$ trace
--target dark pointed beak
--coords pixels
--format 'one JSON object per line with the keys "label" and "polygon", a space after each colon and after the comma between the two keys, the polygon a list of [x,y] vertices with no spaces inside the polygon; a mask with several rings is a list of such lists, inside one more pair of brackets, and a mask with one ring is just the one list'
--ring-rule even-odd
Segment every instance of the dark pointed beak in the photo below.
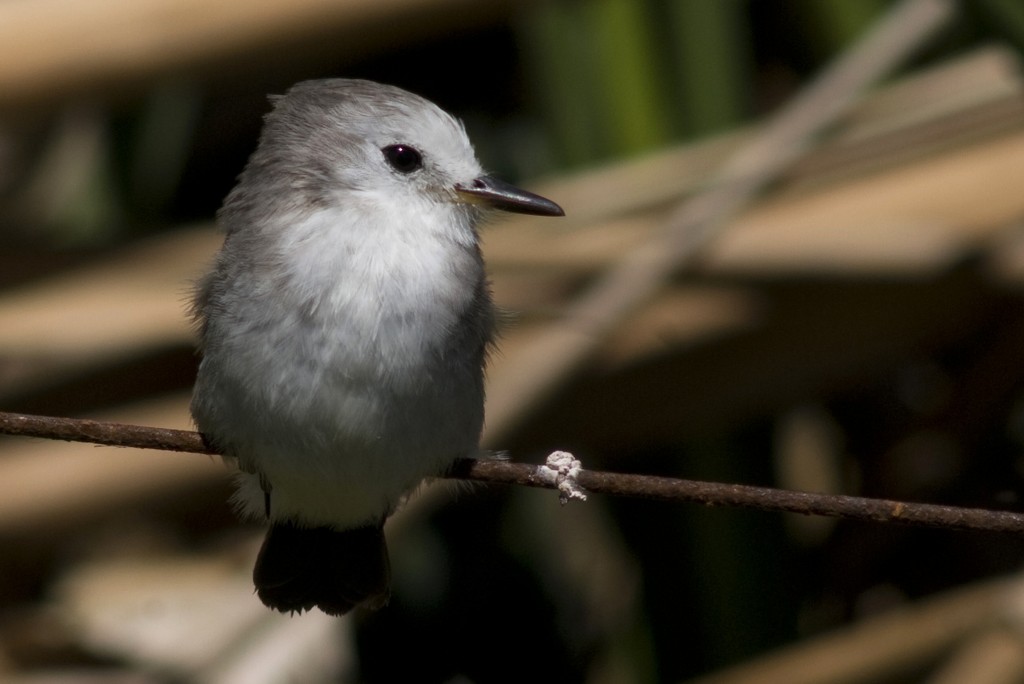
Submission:
{"label": "dark pointed beak", "polygon": [[505,211],[527,214],[547,216],[564,216],[564,211],[560,206],[548,199],[521,189],[490,176],[481,176],[466,184],[460,183],[455,186],[456,192],[467,202],[485,205]]}

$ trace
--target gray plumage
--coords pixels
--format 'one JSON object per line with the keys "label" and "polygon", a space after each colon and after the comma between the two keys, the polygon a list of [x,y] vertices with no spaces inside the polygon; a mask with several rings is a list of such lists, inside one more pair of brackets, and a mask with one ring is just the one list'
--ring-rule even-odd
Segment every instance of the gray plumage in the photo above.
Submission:
{"label": "gray plumage", "polygon": [[322,609],[338,615],[357,605],[378,606],[387,600],[387,556],[380,530],[386,517],[424,477],[442,474],[456,458],[475,456],[483,420],[483,364],[493,334],[494,314],[478,243],[477,224],[486,206],[558,216],[558,205],[484,176],[461,124],[429,101],[399,89],[365,81],[336,79],[300,83],[275,100],[257,147],[218,216],[227,237],[210,273],[201,281],[194,303],[203,356],[190,408],[201,433],[240,465],[236,503],[245,515],[269,518],[272,526],[253,573],[262,600],[278,610]]}

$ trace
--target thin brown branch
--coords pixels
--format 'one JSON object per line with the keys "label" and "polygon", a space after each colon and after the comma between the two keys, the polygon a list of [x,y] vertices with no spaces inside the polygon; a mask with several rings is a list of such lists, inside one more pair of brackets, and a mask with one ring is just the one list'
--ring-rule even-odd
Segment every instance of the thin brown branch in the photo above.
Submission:
{"label": "thin brown branch", "polygon": [[[742,507],[770,511],[829,516],[864,521],[899,523],[955,529],[1024,533],[1024,514],[1019,513],[785,490],[771,488],[639,475],[583,470],[578,477],[578,483],[591,493],[697,503],[709,506]],[[114,446],[216,454],[196,432],[58,417],[47,417],[0,412],[0,434],[92,443]],[[538,466],[504,461],[463,459],[456,464],[448,477],[487,483],[556,488]]]}
{"label": "thin brown branch", "polygon": [[[898,523],[956,529],[1007,532],[1024,532],[1024,514],[1019,513],[839,495],[804,492],[772,488],[641,475],[583,470],[577,481],[588,492],[650,499],[699,503],[709,506],[742,507],[762,510],[826,516],[865,521]],[[452,476],[478,481],[549,488],[553,487],[538,474],[538,467],[525,464],[479,460],[465,460],[459,464]]]}
{"label": "thin brown branch", "polygon": [[99,444],[103,445],[208,454],[215,455],[220,453],[207,445],[199,433],[192,431],[140,426],[72,418],[41,416],[0,412],[0,434]]}

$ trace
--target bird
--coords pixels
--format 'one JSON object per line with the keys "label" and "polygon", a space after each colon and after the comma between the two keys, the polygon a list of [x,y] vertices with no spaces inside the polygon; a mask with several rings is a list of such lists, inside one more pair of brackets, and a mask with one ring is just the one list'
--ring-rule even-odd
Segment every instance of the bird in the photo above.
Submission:
{"label": "bird", "polygon": [[496,315],[480,246],[479,227],[496,210],[546,216],[564,216],[560,205],[484,173],[462,123],[429,100],[397,87],[359,79],[330,78],[300,82],[272,100],[256,147],[216,216],[225,238],[208,272],[196,284],[191,311],[198,331],[200,359],[189,411],[205,441],[236,466],[234,504],[242,516],[266,521],[269,526],[252,571],[256,594],[267,607],[290,614],[318,609],[332,616],[386,605],[390,596],[390,564],[383,527],[386,520],[424,479],[445,474],[458,459],[477,457],[484,418],[484,366],[495,337]]}

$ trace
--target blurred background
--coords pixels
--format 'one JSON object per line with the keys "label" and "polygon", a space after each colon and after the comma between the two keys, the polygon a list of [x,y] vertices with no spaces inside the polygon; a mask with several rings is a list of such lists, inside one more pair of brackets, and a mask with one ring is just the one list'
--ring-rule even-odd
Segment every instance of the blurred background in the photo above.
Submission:
{"label": "blurred background", "polygon": [[[464,120],[485,166],[564,205],[565,220],[502,219],[483,236],[497,299],[511,314],[490,371],[488,446],[533,463],[554,449],[570,449],[590,468],[1019,511],[1024,477],[1024,5],[1014,0],[912,3],[955,12],[938,28],[906,40],[912,56],[889,65],[843,114],[805,142],[800,159],[764,179],[764,192],[726,223],[701,257],[591,340],[586,359],[541,394],[518,391],[524,371],[548,372],[536,341],[562,323],[567,306],[627,254],[658,236],[675,208],[716,187],[717,170],[758,136],[764,122],[902,3],[879,0],[560,0],[521,2],[375,0],[7,0],[0,10],[0,410],[189,428],[187,405],[197,360],[185,309],[190,287],[220,243],[212,217],[255,144],[268,95],[307,78],[342,76],[387,81],[424,95]],[[0,440],[0,680],[14,682],[833,682],[1024,682],[1024,539],[1006,535],[932,530],[597,496],[562,508],[550,491],[478,486],[430,486],[388,524],[396,586],[388,609],[344,618],[272,615],[253,597],[249,574],[262,532],[233,519],[228,468],[208,457],[7,438]]]}

